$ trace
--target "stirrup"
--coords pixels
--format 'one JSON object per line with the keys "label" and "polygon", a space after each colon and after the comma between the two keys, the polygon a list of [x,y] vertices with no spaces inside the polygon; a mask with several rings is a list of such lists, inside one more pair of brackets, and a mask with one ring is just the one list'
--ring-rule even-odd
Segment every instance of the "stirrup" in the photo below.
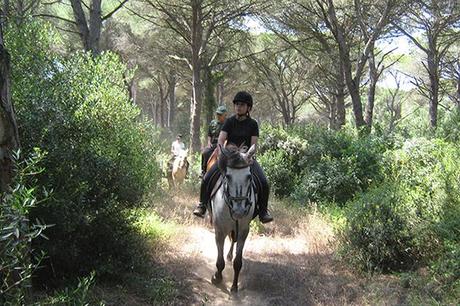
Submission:
{"label": "stirrup", "polygon": [[264,213],[259,213],[259,219],[261,222],[262,223],[268,223],[273,221],[273,217],[270,215],[268,211]]}
{"label": "stirrup", "polygon": [[194,209],[193,213],[194,215],[199,217],[204,218],[206,211],[206,207],[203,205],[199,205]]}

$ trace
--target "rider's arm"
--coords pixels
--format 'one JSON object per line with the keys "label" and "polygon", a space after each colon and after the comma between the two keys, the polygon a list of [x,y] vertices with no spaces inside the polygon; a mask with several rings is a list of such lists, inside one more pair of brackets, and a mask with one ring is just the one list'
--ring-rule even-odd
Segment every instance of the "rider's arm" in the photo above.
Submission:
{"label": "rider's arm", "polygon": [[207,147],[208,146],[210,148],[212,144],[211,143],[211,138],[209,135],[207,139],[208,139]]}
{"label": "rider's arm", "polygon": [[255,148],[257,152],[257,146],[258,136],[251,136],[251,146],[254,145],[255,145]]}
{"label": "rider's arm", "polygon": [[[221,144],[219,145],[224,146],[224,144],[227,139],[228,133],[224,131],[221,130],[218,138],[218,144]],[[216,148],[219,150],[219,146]],[[217,152],[219,153],[221,152]]]}

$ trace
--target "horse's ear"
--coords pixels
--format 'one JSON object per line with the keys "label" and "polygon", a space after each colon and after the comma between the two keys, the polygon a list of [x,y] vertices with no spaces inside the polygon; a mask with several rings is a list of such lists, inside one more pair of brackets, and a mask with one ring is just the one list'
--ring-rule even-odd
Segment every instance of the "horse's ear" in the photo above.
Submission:
{"label": "horse's ear", "polygon": [[188,147],[185,151],[185,155],[188,155],[189,148],[188,150]]}
{"label": "horse's ear", "polygon": [[228,153],[225,147],[224,147],[220,144],[218,144],[219,150],[224,157],[228,158]]}
{"label": "horse's ear", "polygon": [[248,160],[252,158],[256,151],[256,144],[253,144],[248,151],[246,155]]}

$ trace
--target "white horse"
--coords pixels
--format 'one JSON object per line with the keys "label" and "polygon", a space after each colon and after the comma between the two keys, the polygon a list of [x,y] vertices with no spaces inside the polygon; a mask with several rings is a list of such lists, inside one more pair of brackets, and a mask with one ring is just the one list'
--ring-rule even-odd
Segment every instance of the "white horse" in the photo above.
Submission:
{"label": "white horse", "polygon": [[216,265],[217,269],[216,273],[212,276],[212,283],[216,285],[222,281],[222,272],[225,266],[225,261],[223,257],[225,239],[228,235],[231,241],[231,246],[227,258],[230,262],[233,258],[233,250],[235,242],[237,243],[235,260],[233,260],[234,276],[231,292],[235,294],[238,290],[238,279],[242,264],[242,257],[244,245],[249,232],[249,225],[251,221],[255,210],[256,196],[252,175],[250,169],[250,162],[255,151],[254,145],[246,152],[242,152],[237,148],[233,150],[221,147],[221,154],[219,158],[219,165],[223,178],[222,184],[211,199],[212,213],[212,218],[215,231],[215,237],[218,253]]}
{"label": "white horse", "polygon": [[173,162],[172,169],[171,178],[172,176],[172,184],[173,186],[177,186],[183,182],[187,173],[188,164],[187,157],[188,153],[188,149],[186,150],[181,150],[177,156],[175,158]]}

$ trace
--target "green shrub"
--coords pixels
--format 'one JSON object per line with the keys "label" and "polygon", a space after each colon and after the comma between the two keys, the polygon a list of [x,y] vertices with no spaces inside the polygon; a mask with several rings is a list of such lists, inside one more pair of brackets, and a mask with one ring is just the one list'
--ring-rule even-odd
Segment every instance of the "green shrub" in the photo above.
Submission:
{"label": "green shrub", "polygon": [[445,140],[458,143],[460,140],[460,127],[458,123],[460,122],[460,110],[454,110],[453,112],[445,114],[440,121],[438,127],[436,131],[437,137],[445,139]]}
{"label": "green shrub", "polygon": [[347,220],[343,240],[342,253],[353,265],[369,271],[378,270],[399,270],[412,268],[433,251],[434,247],[432,245],[433,232],[426,220],[418,216],[416,204],[405,197],[406,190],[401,190],[399,185],[389,183],[372,189],[358,197],[352,202],[347,210]]}
{"label": "green shrub", "polygon": [[159,149],[158,132],[148,123],[139,118],[140,109],[129,100],[124,81],[131,73],[114,53],[106,52],[96,57],[86,53],[75,53],[65,58],[49,51],[55,39],[51,28],[38,21],[29,21],[21,28],[10,28],[7,37],[7,44],[11,54],[13,69],[12,93],[16,108],[21,141],[25,152],[31,152],[33,147],[39,147],[48,154],[41,164],[46,169],[37,176],[37,185],[53,189],[53,195],[49,200],[33,209],[30,215],[54,226],[45,232],[51,241],[35,241],[34,249],[47,252],[46,268],[40,270],[42,281],[85,274],[97,269],[100,276],[116,276],[121,269],[131,269],[139,256],[141,245],[129,209],[140,206],[144,195],[158,188],[161,172],[155,157]]}
{"label": "green shrub", "polygon": [[[90,300],[89,293],[91,288],[95,282],[95,274],[93,271],[88,277],[84,277],[78,280],[78,284],[72,288],[67,287],[64,289],[55,293],[51,296],[37,303],[37,305],[94,305],[96,304],[94,302],[90,304]],[[99,305],[104,305],[103,303],[99,303]]]}
{"label": "green shrub", "polygon": [[[447,232],[452,232],[453,228],[447,225],[446,213],[453,210],[447,207],[449,189],[457,189],[458,181],[452,180],[451,176],[459,170],[448,165],[458,159],[458,152],[453,145],[436,140],[414,139],[406,141],[402,148],[389,152],[386,158],[386,182],[361,194],[348,204],[347,215],[347,222],[343,234],[343,245],[342,254],[354,264],[366,270],[399,270],[410,269],[421,264],[427,264],[442,253],[442,238],[440,234],[440,228],[448,227]],[[453,196],[456,202],[454,206],[458,207],[458,194]]]}
{"label": "green shrub", "polygon": [[34,178],[35,174],[41,171],[38,165],[43,157],[42,153],[37,150],[31,158],[21,161],[19,160],[19,156],[15,154],[16,166],[16,176],[13,183],[11,192],[2,194],[0,206],[0,305],[23,305],[30,301],[30,292],[32,274],[43,257],[41,254],[35,258],[35,264],[31,262],[31,245],[32,239],[39,237],[47,226],[41,224],[38,220],[30,222],[28,216],[30,211],[37,203],[36,197],[39,192],[36,187]]}
{"label": "green shrub", "polygon": [[338,132],[311,126],[293,126],[287,129],[269,126],[263,128],[260,149],[262,154],[259,158],[275,193],[281,196],[291,196],[296,200],[303,202],[318,201],[336,202],[343,204],[357,193],[366,189],[373,183],[381,180],[381,162],[382,154],[390,145],[382,138],[370,136],[360,138],[346,130]]}
{"label": "green shrub", "polygon": [[265,171],[267,178],[270,183],[271,191],[280,196],[289,196],[292,192],[294,190],[297,178],[292,163],[288,157],[286,156],[286,152],[282,150],[277,150],[275,151],[268,151],[264,154],[259,157],[258,160]]}

